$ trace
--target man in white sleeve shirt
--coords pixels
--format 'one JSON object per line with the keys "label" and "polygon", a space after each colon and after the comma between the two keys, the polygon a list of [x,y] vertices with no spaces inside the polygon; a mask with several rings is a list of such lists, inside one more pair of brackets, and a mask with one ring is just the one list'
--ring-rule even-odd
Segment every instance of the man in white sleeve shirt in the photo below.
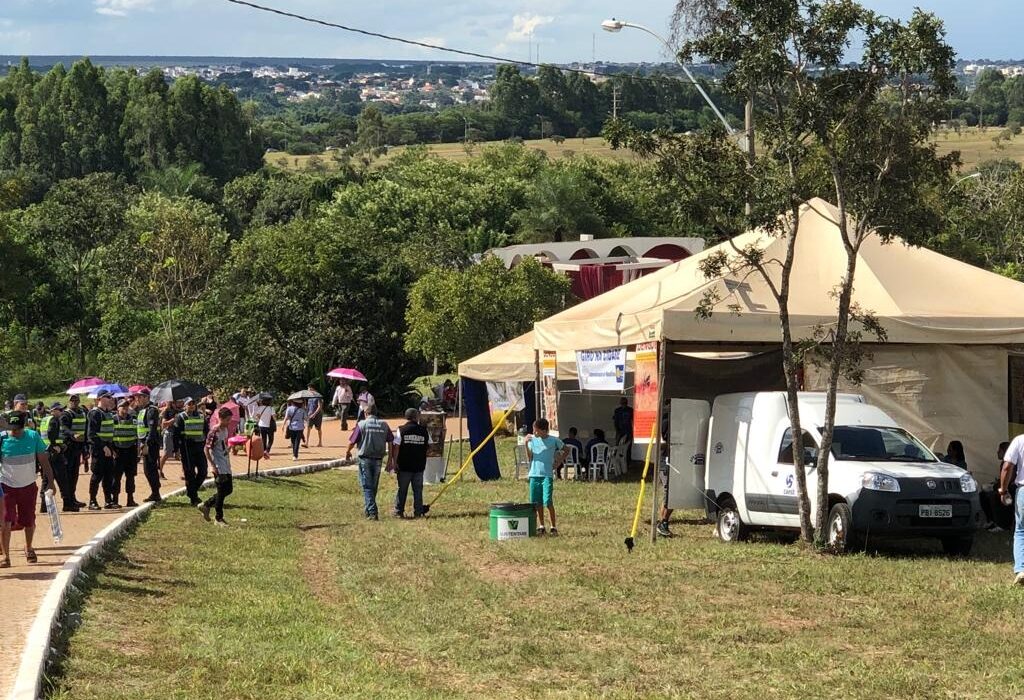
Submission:
{"label": "man in white sleeve shirt", "polygon": [[[1012,501],[1015,514],[1015,526],[1013,538],[1014,584],[1020,586],[1024,585],[1024,487],[1024,452],[1024,435],[1018,435],[1011,442],[1004,456],[1000,477],[998,492],[1004,504],[1009,505]],[[1016,487],[1015,497],[1011,492],[1010,484],[1012,480]]]}

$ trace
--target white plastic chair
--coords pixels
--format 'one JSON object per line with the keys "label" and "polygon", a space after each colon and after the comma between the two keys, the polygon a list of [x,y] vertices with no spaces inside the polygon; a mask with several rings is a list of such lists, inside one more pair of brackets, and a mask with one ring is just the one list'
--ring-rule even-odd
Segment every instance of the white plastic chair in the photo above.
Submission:
{"label": "white plastic chair", "polygon": [[611,448],[609,452],[608,463],[608,472],[612,477],[617,478],[624,476],[626,473],[627,460],[626,462],[626,451],[629,445],[618,445]]}
{"label": "white plastic chair", "polygon": [[604,443],[599,443],[592,446],[590,452],[590,459],[588,469],[589,477],[591,481],[596,481],[598,473],[600,472],[604,480],[608,480],[608,460],[609,446]]}
{"label": "white plastic chair", "polygon": [[568,471],[570,468],[574,469],[574,477],[578,480],[580,476],[581,468],[581,464],[579,460],[578,448],[574,445],[565,445],[568,449],[568,453],[562,467],[565,469],[565,478],[568,479]]}

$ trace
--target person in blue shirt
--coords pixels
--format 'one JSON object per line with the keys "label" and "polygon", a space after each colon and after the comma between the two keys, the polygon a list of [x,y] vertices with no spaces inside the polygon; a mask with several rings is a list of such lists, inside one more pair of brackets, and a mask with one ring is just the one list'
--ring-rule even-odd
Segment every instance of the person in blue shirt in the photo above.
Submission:
{"label": "person in blue shirt", "polygon": [[525,441],[527,452],[530,462],[530,470],[528,474],[530,500],[536,511],[538,523],[537,535],[545,535],[544,507],[547,507],[551,525],[550,534],[554,536],[558,534],[556,516],[553,501],[553,478],[555,468],[559,468],[566,457],[567,451],[564,444],[560,439],[549,435],[549,422],[544,418],[534,421],[534,433],[527,435]]}

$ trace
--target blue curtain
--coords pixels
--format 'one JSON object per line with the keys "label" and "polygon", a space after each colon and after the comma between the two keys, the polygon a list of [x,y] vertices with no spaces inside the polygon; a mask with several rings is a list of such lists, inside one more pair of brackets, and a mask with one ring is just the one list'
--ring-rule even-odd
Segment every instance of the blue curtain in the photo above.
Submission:
{"label": "blue curtain", "polygon": [[536,382],[524,382],[524,395],[526,407],[522,414],[522,425],[527,426],[527,432],[532,432],[532,427],[537,417],[536,408]]}
{"label": "blue curtain", "polygon": [[[492,427],[488,406],[488,396],[485,382],[463,378],[462,383],[463,409],[467,422],[471,449],[481,443],[491,431]],[[482,480],[495,480],[501,478],[495,446],[492,440],[473,457],[475,473]]]}

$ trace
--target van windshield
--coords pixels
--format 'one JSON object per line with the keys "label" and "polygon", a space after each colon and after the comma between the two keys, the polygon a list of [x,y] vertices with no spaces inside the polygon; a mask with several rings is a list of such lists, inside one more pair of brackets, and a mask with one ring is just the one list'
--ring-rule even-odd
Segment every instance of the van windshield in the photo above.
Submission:
{"label": "van windshield", "polygon": [[849,460],[917,462],[929,463],[938,461],[929,449],[902,428],[862,426],[835,426],[833,435],[832,454],[836,459]]}

